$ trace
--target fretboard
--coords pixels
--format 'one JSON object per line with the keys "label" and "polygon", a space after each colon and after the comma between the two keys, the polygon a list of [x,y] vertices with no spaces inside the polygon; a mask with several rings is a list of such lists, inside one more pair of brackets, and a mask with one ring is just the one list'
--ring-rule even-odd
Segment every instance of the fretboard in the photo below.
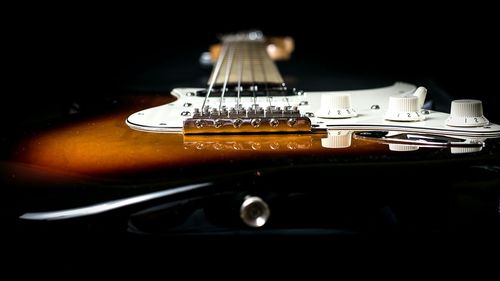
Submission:
{"label": "fretboard", "polygon": [[219,87],[224,85],[259,86],[268,86],[280,85],[284,82],[276,66],[267,53],[264,41],[253,41],[247,40],[245,41],[237,41],[225,42],[222,48],[217,62],[215,65],[208,83],[209,85],[215,78],[214,86]]}

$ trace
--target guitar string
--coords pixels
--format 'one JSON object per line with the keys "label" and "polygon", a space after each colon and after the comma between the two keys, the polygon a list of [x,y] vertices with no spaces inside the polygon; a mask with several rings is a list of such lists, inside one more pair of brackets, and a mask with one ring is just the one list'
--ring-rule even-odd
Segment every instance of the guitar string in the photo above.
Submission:
{"label": "guitar string", "polygon": [[245,46],[245,44],[238,44],[240,45],[238,49],[239,67],[239,71],[237,89],[236,111],[237,114],[239,114],[240,101],[241,87],[241,83],[243,71],[243,65],[244,61],[243,60],[243,49]]}
{"label": "guitar string", "polygon": [[270,108],[272,105],[271,99],[272,101],[272,99],[269,94],[268,85],[269,79],[268,81],[267,74],[264,64],[264,60],[265,60],[267,55],[266,50],[262,43],[261,42],[260,50],[259,59],[259,64],[261,68],[265,83],[264,81],[264,83],[266,95],[266,98],[269,103]]}
{"label": "guitar string", "polygon": [[254,65],[255,61],[256,60],[251,58],[253,57],[255,58],[255,49],[252,43],[249,42],[248,44],[249,48],[251,46],[250,51],[249,49],[248,54],[251,54],[248,59],[249,59],[251,73],[251,90],[253,94],[253,103],[252,107],[255,114],[257,111],[257,100],[256,96],[257,86],[255,82],[255,74]]}
{"label": "guitar string", "polygon": [[225,58],[225,56],[227,49],[226,44],[224,44],[221,49],[217,63],[213,72],[212,75],[208,90],[204,100],[201,109],[203,115],[204,108],[207,101],[213,89],[214,84],[218,77],[220,72],[221,66]]}
{"label": "guitar string", "polygon": [[229,76],[231,72],[233,62],[233,58],[235,50],[235,46],[231,46],[234,44],[227,44],[230,46],[229,49],[229,56],[228,56],[225,68],[225,75],[223,84],[222,91],[219,102],[219,114],[220,114],[222,107],[223,102],[228,80],[229,80]]}

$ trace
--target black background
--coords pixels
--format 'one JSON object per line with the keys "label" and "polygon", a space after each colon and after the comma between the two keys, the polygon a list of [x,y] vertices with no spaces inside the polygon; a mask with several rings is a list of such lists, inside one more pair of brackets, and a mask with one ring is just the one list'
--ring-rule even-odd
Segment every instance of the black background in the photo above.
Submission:
{"label": "black background", "polygon": [[[495,33],[496,20],[491,8],[483,6],[437,5],[422,3],[407,6],[355,3],[348,6],[337,3],[323,3],[282,4],[277,2],[213,3],[198,4],[189,2],[173,6],[166,5],[157,7],[115,6],[64,7],[60,6],[26,7],[15,10],[7,25],[6,63],[10,87],[5,93],[10,105],[8,109],[24,106],[26,111],[36,108],[50,108],[55,104],[69,104],[75,96],[96,102],[105,95],[126,90],[143,90],[168,91],[175,86],[204,86],[197,60],[200,53],[216,42],[218,34],[254,28],[263,30],[267,35],[289,35],[294,37],[297,46],[290,63],[295,63],[294,75],[308,77],[316,75],[327,78],[344,75],[368,77],[386,76],[391,80],[401,80],[411,82],[430,79],[455,98],[473,97],[483,99],[487,115],[498,115],[492,107],[498,95],[495,84],[498,56],[496,52]],[[336,85],[316,85],[312,83],[298,84],[301,88],[313,90],[334,90]]]}
{"label": "black background", "polygon": [[7,81],[3,88],[1,118],[17,128],[27,120],[41,119],[55,112],[65,112],[74,101],[84,101],[87,107],[100,104],[108,96],[130,91],[167,91],[178,86],[202,86],[206,71],[201,70],[197,62],[199,54],[216,41],[217,34],[253,28],[260,29],[269,35],[289,35],[295,38],[297,46],[291,62],[282,70],[291,70],[298,77],[321,77],[322,84],[306,83],[297,85],[305,89],[322,90],[334,89],[337,85],[328,85],[328,77],[340,76],[387,77],[391,80],[416,81],[432,81],[455,98],[480,98],[485,102],[486,116],[492,121],[500,122],[500,111],[494,109],[499,95],[497,87],[498,59],[497,30],[498,18],[491,7],[453,4],[441,6],[421,2],[406,6],[356,3],[347,6],[334,2],[319,4],[312,2],[296,4],[272,2],[234,2],[228,3],[168,3],[146,8],[122,4],[105,7],[101,4],[96,6],[30,5],[6,9],[4,41],[4,65]]}

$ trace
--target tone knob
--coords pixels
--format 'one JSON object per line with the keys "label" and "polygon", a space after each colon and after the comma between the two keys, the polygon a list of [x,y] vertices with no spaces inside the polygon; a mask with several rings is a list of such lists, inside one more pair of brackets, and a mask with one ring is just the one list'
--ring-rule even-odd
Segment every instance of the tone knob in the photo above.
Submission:
{"label": "tone knob", "polygon": [[476,127],[483,126],[489,124],[489,121],[484,117],[483,112],[482,103],[480,100],[464,99],[461,100],[456,100],[452,101],[451,106],[451,110],[449,118],[448,117],[446,121],[446,125],[450,126],[465,127]]}
{"label": "tone knob", "polygon": [[349,118],[357,116],[357,112],[351,107],[351,96],[344,94],[321,94],[321,103],[320,108],[315,115],[321,118]]}
{"label": "tone knob", "polygon": [[385,115],[385,120],[398,121],[421,121],[425,119],[425,116],[419,112],[419,97],[415,96],[391,96],[389,99],[389,104],[388,109]]}
{"label": "tone knob", "polygon": [[352,133],[351,131],[341,130],[328,130],[327,134],[328,134],[327,138],[322,138],[321,141],[322,147],[329,148],[346,148],[351,146]]}

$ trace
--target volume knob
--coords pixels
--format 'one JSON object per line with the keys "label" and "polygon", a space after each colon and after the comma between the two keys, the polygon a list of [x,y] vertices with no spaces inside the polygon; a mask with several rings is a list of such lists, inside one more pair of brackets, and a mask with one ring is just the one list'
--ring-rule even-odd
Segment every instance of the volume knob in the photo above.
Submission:
{"label": "volume knob", "polygon": [[464,99],[461,100],[456,100],[452,101],[451,106],[451,110],[449,118],[448,117],[446,121],[446,125],[450,126],[465,127],[476,127],[483,126],[489,124],[489,121],[484,117],[483,112],[482,103],[480,100]]}
{"label": "volume knob", "polygon": [[321,103],[320,108],[315,115],[321,118],[348,118],[357,116],[357,112],[351,107],[351,96],[343,94],[321,94]]}
{"label": "volume knob", "polygon": [[391,96],[389,99],[389,104],[388,109],[385,115],[385,119],[393,121],[420,121],[425,119],[425,116],[419,113],[419,98],[416,96]]}

